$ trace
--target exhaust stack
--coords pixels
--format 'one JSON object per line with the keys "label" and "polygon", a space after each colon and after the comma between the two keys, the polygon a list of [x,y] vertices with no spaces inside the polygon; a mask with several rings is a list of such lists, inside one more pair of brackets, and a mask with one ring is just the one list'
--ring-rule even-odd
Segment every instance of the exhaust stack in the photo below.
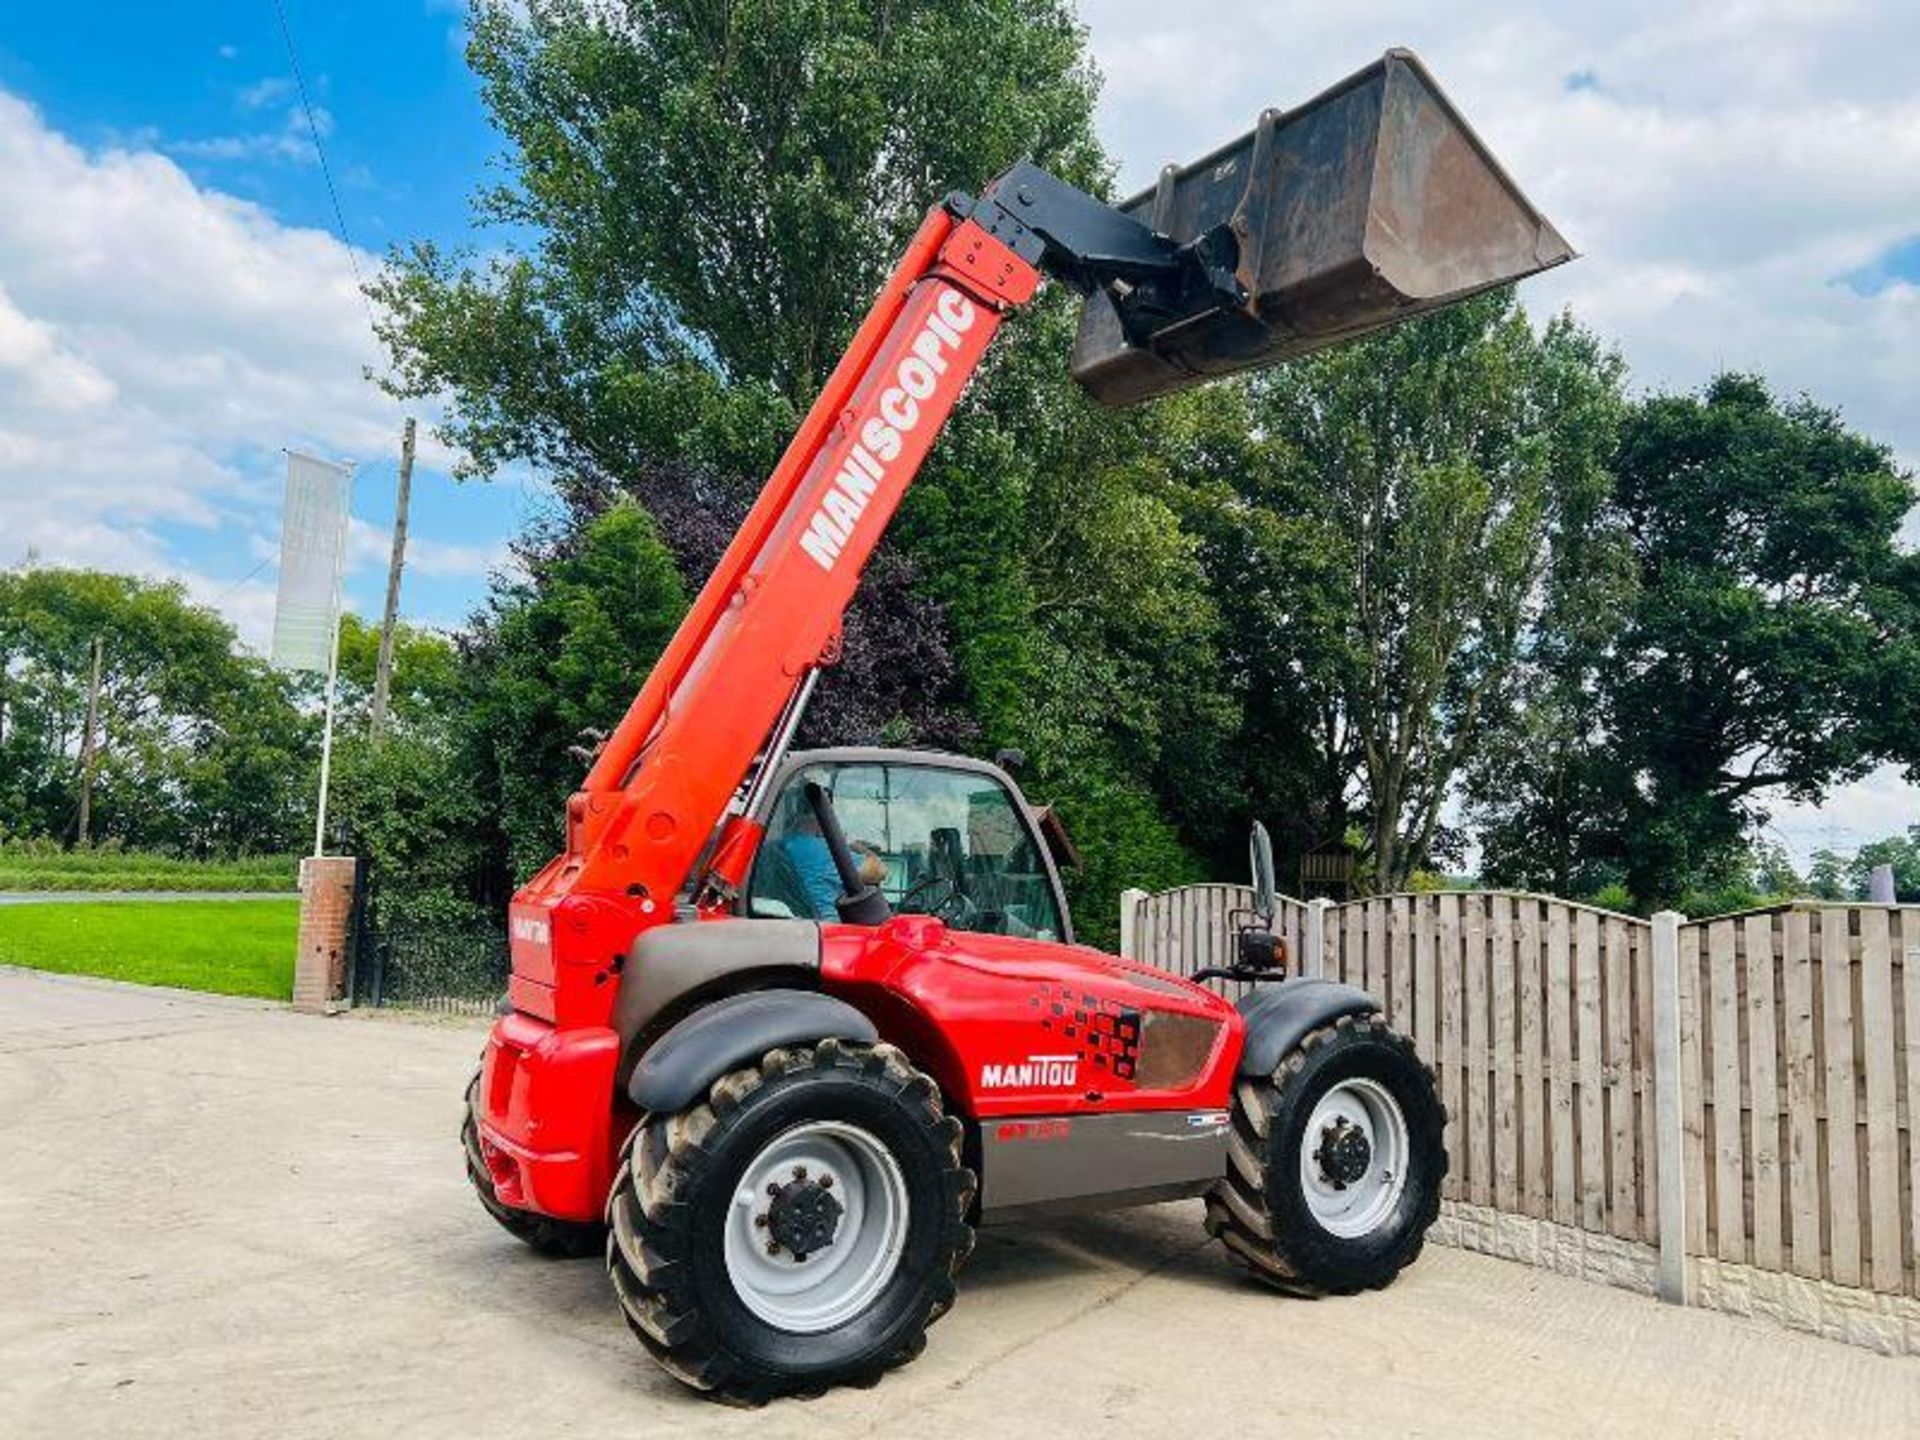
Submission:
{"label": "exhaust stack", "polygon": [[1128,405],[1241,370],[1270,365],[1348,340],[1570,260],[1576,252],[1514,184],[1411,50],[1398,49],[1294,110],[1265,112],[1254,130],[1186,167],[1167,167],[1156,186],[1116,208],[1181,244],[1230,236],[1243,303],[1213,307],[1148,335],[1128,336],[1112,289],[1094,291],[1085,303],[1072,357],[1074,379],[1103,405]]}

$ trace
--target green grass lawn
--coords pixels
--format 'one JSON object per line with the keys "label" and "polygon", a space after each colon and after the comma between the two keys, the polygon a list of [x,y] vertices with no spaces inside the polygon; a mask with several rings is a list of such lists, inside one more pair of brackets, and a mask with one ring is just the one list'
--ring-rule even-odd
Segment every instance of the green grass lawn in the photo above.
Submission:
{"label": "green grass lawn", "polygon": [[37,969],[228,994],[290,999],[295,955],[298,900],[88,903],[0,906],[0,962]]}

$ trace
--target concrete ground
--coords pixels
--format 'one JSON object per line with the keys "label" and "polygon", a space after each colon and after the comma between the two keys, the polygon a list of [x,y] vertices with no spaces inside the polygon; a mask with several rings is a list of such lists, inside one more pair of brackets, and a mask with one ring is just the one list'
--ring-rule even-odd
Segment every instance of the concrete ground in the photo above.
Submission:
{"label": "concrete ground", "polygon": [[455,1136],[462,1088],[481,1039],[475,1022],[299,1017],[277,1006],[0,969],[0,1434],[63,1436],[595,1436],[896,1434],[988,1440],[1100,1433],[1183,1435],[1912,1435],[1920,1432],[1920,1359],[1891,1359],[1722,1314],[1666,1308],[1641,1297],[1437,1246],[1387,1293],[1319,1303],[1278,1299],[1245,1281],[1201,1235],[1194,1203],[987,1234],[924,1358],[874,1388],[740,1413],[690,1397],[643,1358],[619,1319],[598,1262],[543,1262],[496,1229],[468,1196]]}

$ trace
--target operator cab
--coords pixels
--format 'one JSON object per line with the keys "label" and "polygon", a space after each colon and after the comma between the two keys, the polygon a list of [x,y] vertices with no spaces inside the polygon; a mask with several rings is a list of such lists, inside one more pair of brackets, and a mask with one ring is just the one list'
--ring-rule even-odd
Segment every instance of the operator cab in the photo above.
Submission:
{"label": "operator cab", "polygon": [[933,915],[957,930],[1072,943],[1072,928],[1053,854],[1042,839],[1039,816],[1004,769],[985,761],[937,752],[844,748],[788,755],[753,818],[766,827],[740,908],[748,917],[835,920],[834,898],[841,886],[804,788],[811,781],[826,791],[864,881],[878,888],[895,914]]}

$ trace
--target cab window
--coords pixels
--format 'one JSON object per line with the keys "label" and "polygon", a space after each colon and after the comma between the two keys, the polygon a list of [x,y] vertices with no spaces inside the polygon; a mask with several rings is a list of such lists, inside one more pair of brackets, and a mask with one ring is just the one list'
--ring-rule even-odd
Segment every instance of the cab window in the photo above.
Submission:
{"label": "cab window", "polygon": [[1005,787],[990,775],[937,767],[888,764],[845,764],[808,767],[791,777],[775,804],[749,884],[750,915],[835,920],[840,881],[803,790],[808,779],[826,788],[864,878],[879,887],[896,913],[934,915],[960,930],[1054,940],[1064,934],[1059,905],[1030,825]]}

